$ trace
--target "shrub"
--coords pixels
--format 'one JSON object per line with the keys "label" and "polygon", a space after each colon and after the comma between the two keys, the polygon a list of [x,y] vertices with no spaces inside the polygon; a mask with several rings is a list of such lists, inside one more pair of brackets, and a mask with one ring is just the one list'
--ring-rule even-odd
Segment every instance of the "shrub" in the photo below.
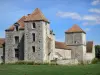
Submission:
{"label": "shrub", "polygon": [[99,62],[99,59],[98,58],[94,58],[92,61],[92,64],[95,64]]}

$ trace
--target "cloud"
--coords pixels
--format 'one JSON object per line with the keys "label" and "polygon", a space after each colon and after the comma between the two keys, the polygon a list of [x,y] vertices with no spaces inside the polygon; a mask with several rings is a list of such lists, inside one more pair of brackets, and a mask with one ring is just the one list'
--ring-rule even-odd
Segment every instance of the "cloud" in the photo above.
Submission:
{"label": "cloud", "polygon": [[60,12],[62,11],[56,13],[58,14],[55,14],[59,17],[64,18],[70,18],[75,20],[86,21],[82,24],[86,26],[87,25],[93,25],[100,24],[100,16],[98,15],[80,15],[79,13],[75,12]]}
{"label": "cloud", "polygon": [[60,12],[62,11],[58,12],[57,13],[56,15],[63,18],[69,18],[79,20],[81,20],[81,17],[78,13],[74,12]]}
{"label": "cloud", "polygon": [[93,9],[89,9],[89,12],[97,13],[100,14],[100,9],[95,9],[97,8]]}
{"label": "cloud", "polygon": [[96,5],[100,4],[100,0],[92,0],[94,1],[90,4],[92,5]]}
{"label": "cloud", "polygon": [[90,31],[90,28],[86,28],[85,31]]}
{"label": "cloud", "polygon": [[84,26],[91,25],[99,25],[100,23],[100,16],[96,15],[86,15],[88,16],[84,16],[83,19],[83,20],[87,21],[83,23]]}
{"label": "cloud", "polygon": [[97,17],[90,15],[86,15],[82,17],[82,20],[92,21],[96,21],[97,19]]}
{"label": "cloud", "polygon": [[95,5],[96,5],[100,4],[100,0],[92,0],[94,1],[90,4]]}

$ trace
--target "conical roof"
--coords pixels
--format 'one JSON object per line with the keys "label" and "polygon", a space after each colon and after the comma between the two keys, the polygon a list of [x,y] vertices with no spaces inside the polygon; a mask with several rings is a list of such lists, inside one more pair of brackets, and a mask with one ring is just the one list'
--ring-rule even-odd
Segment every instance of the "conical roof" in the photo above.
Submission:
{"label": "conical roof", "polygon": [[76,24],[74,24],[71,28],[66,31],[65,33],[76,33],[80,32],[85,33],[85,31],[84,31]]}
{"label": "conical roof", "polygon": [[42,12],[41,12],[39,8],[36,8],[33,12],[33,13],[27,16],[25,21],[44,21],[49,22],[45,17]]}

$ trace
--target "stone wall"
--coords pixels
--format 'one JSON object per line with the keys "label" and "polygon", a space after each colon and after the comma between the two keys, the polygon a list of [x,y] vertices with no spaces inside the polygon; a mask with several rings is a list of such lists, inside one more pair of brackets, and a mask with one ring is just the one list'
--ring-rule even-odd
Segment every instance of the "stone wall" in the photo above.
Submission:
{"label": "stone wall", "polygon": [[[25,57],[25,61],[29,61],[42,62],[47,60],[47,50],[48,50],[46,46],[47,42],[46,44],[47,40],[45,39],[47,39],[47,35],[48,33],[46,31],[46,23],[42,21],[36,21],[35,24],[36,24],[36,28],[33,29],[32,27],[32,23],[34,22],[25,22],[25,52],[24,53]],[[32,40],[32,33],[35,33],[35,41]],[[33,46],[35,46],[35,52],[33,52],[32,47]]]}
{"label": "stone wall", "polygon": [[71,50],[59,49],[55,48],[55,59],[57,56],[57,59],[71,59]]}
{"label": "stone wall", "polygon": [[71,56],[72,59],[77,59],[79,61],[84,61],[85,60],[86,50],[86,34],[84,33],[67,33],[69,34],[65,34],[65,43],[72,49]]}
{"label": "stone wall", "polygon": [[66,34],[65,32],[65,43],[68,45],[86,45],[86,34],[82,33],[72,33]]}
{"label": "stone wall", "polygon": [[3,61],[3,48],[0,48],[0,63],[4,62]]}
{"label": "stone wall", "polygon": [[57,60],[57,64],[62,65],[75,65],[79,64],[79,63],[77,59],[70,59],[66,60]]}
{"label": "stone wall", "polygon": [[[14,31],[16,30],[12,31],[6,31],[5,34],[6,32],[5,46],[5,63],[10,63],[15,62],[19,60],[24,60],[24,54],[23,56],[24,52],[24,30]],[[19,58],[15,58],[15,49],[19,49]],[[19,38],[19,43],[17,44],[15,44],[15,36],[18,36]]]}
{"label": "stone wall", "polygon": [[76,59],[81,62],[82,61],[86,60],[85,59],[86,51],[86,46],[80,45],[82,46],[78,45],[76,46],[68,46],[72,49],[71,52],[71,57],[72,59]]}
{"label": "stone wall", "polygon": [[86,61],[90,61],[94,59],[95,57],[95,49],[93,45],[92,52],[90,53],[86,53],[85,59]]}

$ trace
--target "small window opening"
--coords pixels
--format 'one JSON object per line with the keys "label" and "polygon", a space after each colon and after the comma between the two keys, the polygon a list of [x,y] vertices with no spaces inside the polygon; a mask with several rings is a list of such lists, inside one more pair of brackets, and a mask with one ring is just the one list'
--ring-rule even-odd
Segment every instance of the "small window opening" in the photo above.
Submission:
{"label": "small window opening", "polygon": [[33,41],[35,41],[35,33],[32,33]]}
{"label": "small window opening", "polygon": [[15,49],[15,58],[19,58],[19,50],[17,49]]}
{"label": "small window opening", "polygon": [[17,36],[15,36],[15,44],[18,44],[19,42],[19,37]]}
{"label": "small window opening", "polygon": [[34,53],[35,51],[35,46],[32,46],[32,49]]}
{"label": "small window opening", "polygon": [[32,26],[34,27],[32,28],[36,28],[36,26],[34,22]]}

